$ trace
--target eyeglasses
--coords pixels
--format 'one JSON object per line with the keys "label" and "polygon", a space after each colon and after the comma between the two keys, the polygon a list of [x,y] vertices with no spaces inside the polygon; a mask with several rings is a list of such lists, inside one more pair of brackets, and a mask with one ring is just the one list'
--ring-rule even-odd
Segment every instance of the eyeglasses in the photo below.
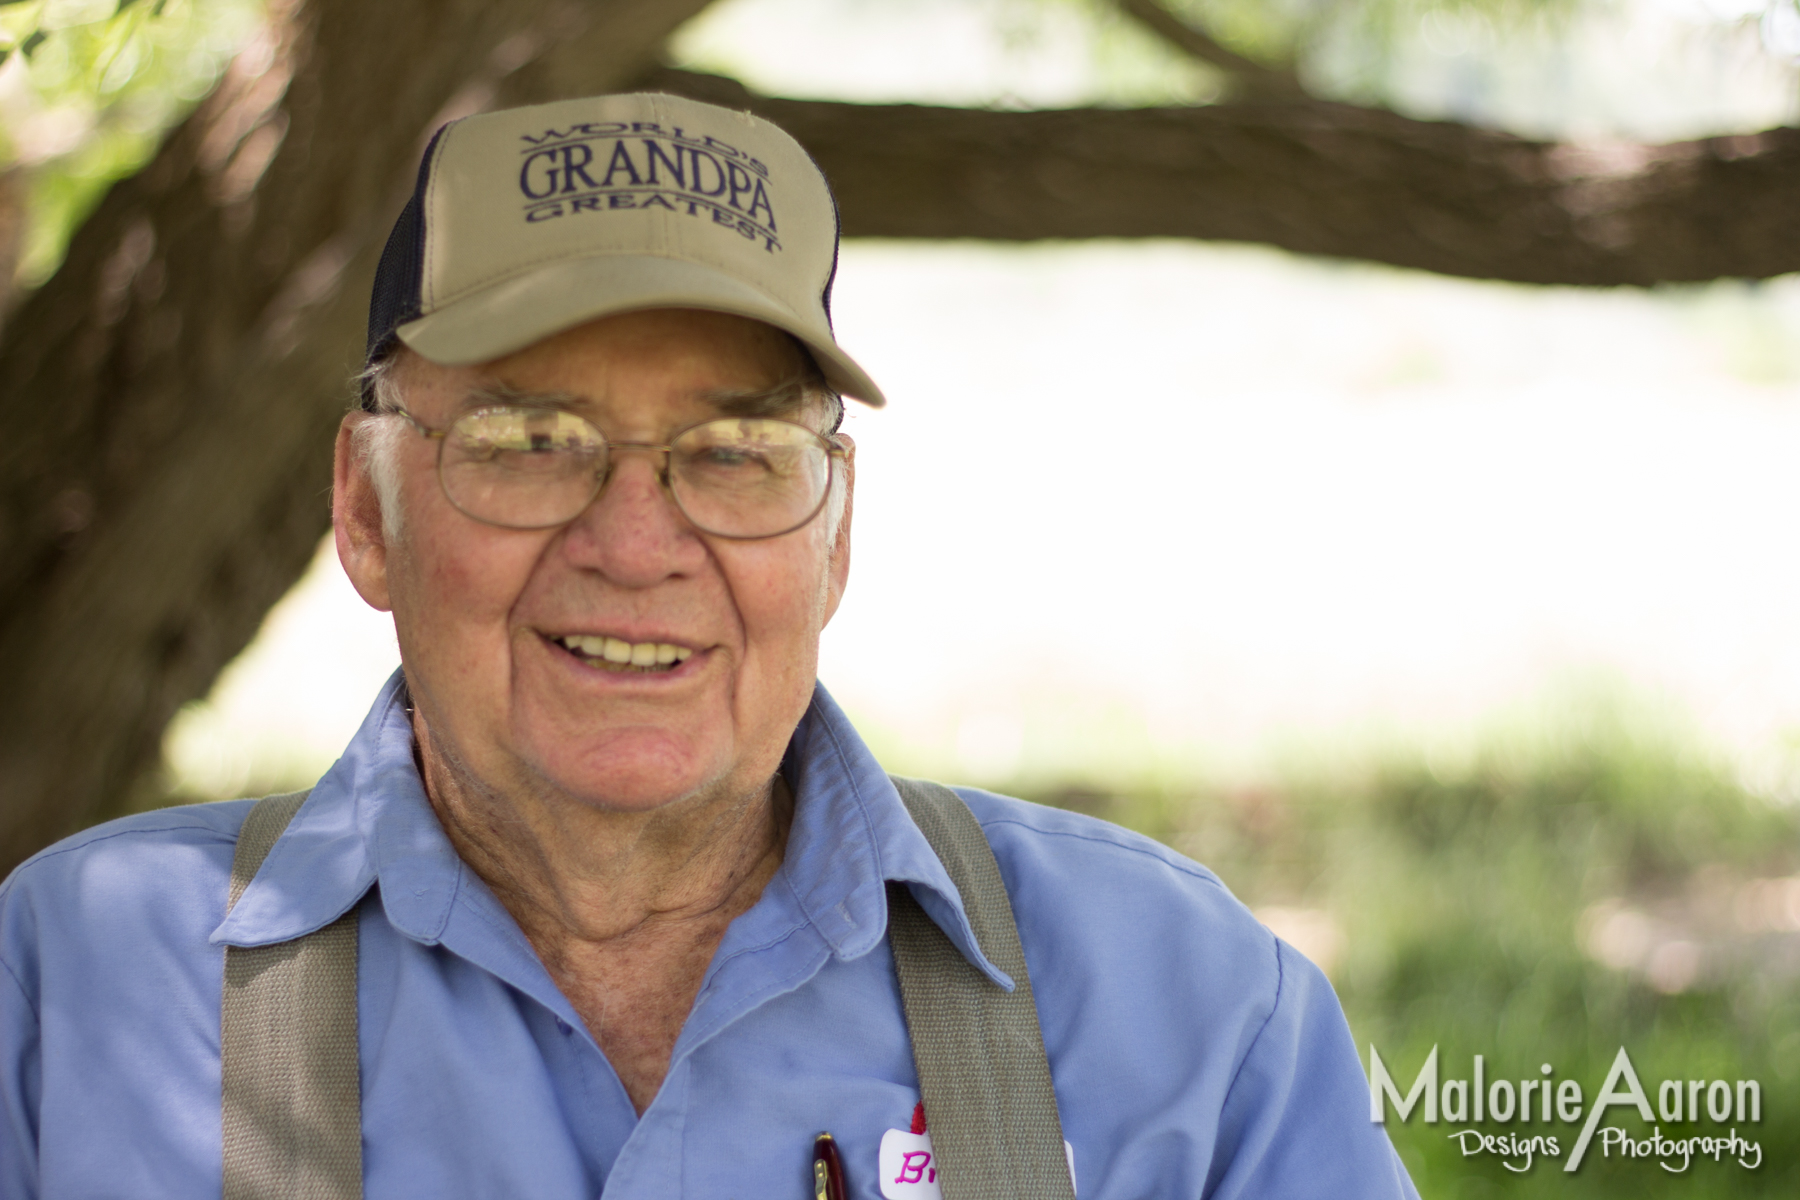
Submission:
{"label": "eyeglasses", "polygon": [[641,450],[664,455],[660,476],[680,512],[700,531],[725,538],[754,539],[779,536],[804,526],[823,509],[842,448],[805,426],[773,418],[720,418],[696,424],[675,434],[667,444],[610,441],[583,417],[560,409],[504,406],[478,408],[457,418],[447,429],[433,429],[403,410],[393,410],[426,438],[438,440],[437,472],[444,495],[459,512],[484,523],[515,529],[547,529],[572,521],[595,499],[609,476],[614,450]]}

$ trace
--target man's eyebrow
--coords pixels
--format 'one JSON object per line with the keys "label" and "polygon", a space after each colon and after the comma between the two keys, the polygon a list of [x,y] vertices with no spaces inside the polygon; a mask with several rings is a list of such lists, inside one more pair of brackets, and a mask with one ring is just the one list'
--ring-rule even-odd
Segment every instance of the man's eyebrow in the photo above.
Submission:
{"label": "man's eyebrow", "polygon": [[[722,417],[755,418],[790,414],[804,406],[808,398],[808,378],[796,375],[761,388],[732,388],[708,389],[699,393],[699,398],[717,409]],[[568,392],[536,392],[523,390],[501,383],[486,383],[470,388],[459,403],[462,411],[498,406],[547,408],[577,411],[592,404],[583,397]]]}
{"label": "man's eyebrow", "polygon": [[752,389],[713,389],[702,393],[703,398],[726,416],[746,418],[765,417],[790,413],[802,407],[807,399],[807,378],[796,375],[762,388]]}
{"label": "man's eyebrow", "polygon": [[464,394],[460,404],[462,411],[498,406],[574,409],[582,405],[582,399],[570,393],[556,392],[530,392],[499,383],[476,385]]}

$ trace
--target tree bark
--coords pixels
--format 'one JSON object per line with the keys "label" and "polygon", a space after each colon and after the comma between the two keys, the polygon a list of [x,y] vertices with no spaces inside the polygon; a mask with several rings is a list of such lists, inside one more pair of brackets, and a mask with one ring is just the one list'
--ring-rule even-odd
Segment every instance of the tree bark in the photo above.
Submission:
{"label": "tree bark", "polygon": [[667,71],[651,77],[656,86],[754,109],[795,134],[824,168],[838,196],[845,236],[1003,240],[1171,237],[1263,243],[1304,254],[1377,262],[1455,276],[1537,284],[1645,286],[1731,277],[1766,278],[1800,269],[1800,129],[1655,145],[1576,146],[1537,142],[1459,124],[1413,120],[1392,112],[1310,100],[1138,110],[983,111],[910,105],[860,105],[757,97],[731,80]]}
{"label": "tree bark", "polygon": [[161,733],[178,705],[203,693],[305,567],[328,523],[332,430],[351,399],[347,379],[360,366],[369,283],[386,232],[410,187],[420,149],[436,118],[485,107],[512,74],[553,86],[533,64],[549,46],[578,49],[586,86],[615,89],[647,69],[670,32],[707,0],[595,0],[580,7],[554,0],[275,0],[267,35],[243,52],[214,94],[170,136],[147,168],[115,186],[73,239],[63,268],[7,318],[0,360],[0,679],[0,873],[42,845],[117,807],[158,753]]}

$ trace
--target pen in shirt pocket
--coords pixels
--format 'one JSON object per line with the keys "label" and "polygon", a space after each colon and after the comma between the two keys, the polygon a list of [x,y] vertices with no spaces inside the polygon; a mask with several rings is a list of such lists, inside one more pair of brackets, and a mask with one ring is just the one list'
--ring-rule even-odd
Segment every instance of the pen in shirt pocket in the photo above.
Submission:
{"label": "pen in shirt pocket", "polygon": [[841,1157],[832,1135],[828,1132],[823,1132],[815,1139],[813,1169],[813,1200],[849,1200],[843,1171]]}

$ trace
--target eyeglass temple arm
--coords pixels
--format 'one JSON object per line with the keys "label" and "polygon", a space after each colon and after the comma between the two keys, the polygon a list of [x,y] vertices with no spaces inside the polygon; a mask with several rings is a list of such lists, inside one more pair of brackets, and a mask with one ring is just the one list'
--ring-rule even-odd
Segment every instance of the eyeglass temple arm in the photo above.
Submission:
{"label": "eyeglass temple arm", "polygon": [[428,439],[439,440],[446,438],[450,429],[434,429],[424,424],[408,411],[396,408],[388,411],[400,416],[419,433]]}

